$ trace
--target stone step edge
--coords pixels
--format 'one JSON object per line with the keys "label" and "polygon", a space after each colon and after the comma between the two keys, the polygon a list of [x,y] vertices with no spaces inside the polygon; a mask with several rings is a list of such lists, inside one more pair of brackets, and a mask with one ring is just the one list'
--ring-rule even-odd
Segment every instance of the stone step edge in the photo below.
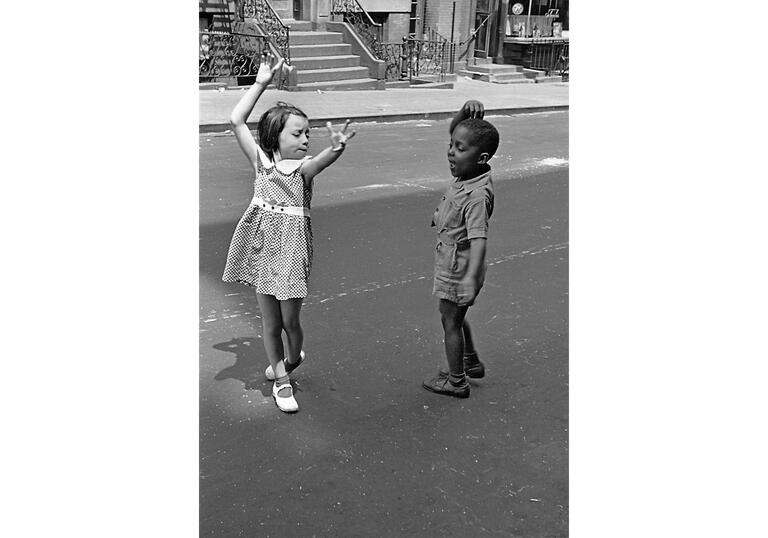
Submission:
{"label": "stone step edge", "polygon": [[359,58],[359,55],[350,54],[348,55],[338,55],[316,56],[301,56],[291,59],[292,63],[297,60],[302,61],[334,60],[348,59],[355,58]]}
{"label": "stone step edge", "polygon": [[311,74],[316,74],[327,73],[328,71],[341,72],[352,72],[357,71],[368,70],[368,68],[364,66],[351,66],[347,67],[343,67],[323,68],[307,70],[305,69],[300,70],[300,73],[304,75]]}
{"label": "stone step edge", "polygon": [[328,86],[344,84],[360,84],[374,82],[379,82],[375,79],[369,78],[361,78],[359,79],[343,79],[328,81],[309,82],[301,83],[297,84],[297,87],[324,86]]}

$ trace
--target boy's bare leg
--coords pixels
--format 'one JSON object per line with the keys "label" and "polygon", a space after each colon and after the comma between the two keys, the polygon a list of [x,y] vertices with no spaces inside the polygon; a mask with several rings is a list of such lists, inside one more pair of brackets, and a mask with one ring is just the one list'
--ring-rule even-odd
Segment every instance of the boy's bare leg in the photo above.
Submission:
{"label": "boy's bare leg", "polygon": [[468,321],[465,318],[462,325],[462,329],[464,340],[464,346],[463,353],[465,356],[470,355],[474,355],[476,352],[474,345],[470,328]]}
{"label": "boy's bare leg", "polygon": [[297,298],[280,301],[280,307],[282,318],[283,329],[285,330],[288,347],[288,361],[295,366],[300,360],[299,356],[302,349],[304,336],[300,321],[300,315],[303,299]]}
{"label": "boy's bare leg", "polygon": [[464,333],[462,327],[468,306],[460,306],[452,302],[445,299],[440,299],[439,309],[441,316],[442,325],[444,330],[444,340],[446,355],[450,373],[455,376],[462,376],[464,372],[463,360],[464,348]]}

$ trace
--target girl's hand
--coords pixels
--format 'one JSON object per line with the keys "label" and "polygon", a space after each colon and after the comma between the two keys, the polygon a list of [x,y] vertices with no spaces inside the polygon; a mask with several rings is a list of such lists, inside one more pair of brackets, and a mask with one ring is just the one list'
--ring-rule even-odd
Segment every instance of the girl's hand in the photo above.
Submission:
{"label": "girl's hand", "polygon": [[348,140],[352,138],[357,133],[353,130],[348,136],[346,132],[351,120],[347,119],[341,131],[334,131],[331,122],[327,122],[326,127],[329,133],[331,145],[334,150],[339,150],[344,148]]}
{"label": "girl's hand", "polygon": [[475,100],[469,100],[463,105],[462,109],[468,118],[475,118],[482,119],[484,116],[484,108],[483,104],[479,101]]}
{"label": "girl's hand", "polygon": [[265,87],[271,82],[275,74],[283,69],[284,59],[281,58],[275,63],[275,56],[270,52],[266,52],[262,54],[262,59],[256,76],[255,83],[261,84]]}

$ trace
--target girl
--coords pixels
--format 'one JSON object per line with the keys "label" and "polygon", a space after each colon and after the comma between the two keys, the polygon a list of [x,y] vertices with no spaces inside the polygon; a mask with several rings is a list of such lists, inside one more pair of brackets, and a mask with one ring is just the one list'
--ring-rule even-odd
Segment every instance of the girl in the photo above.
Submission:
{"label": "girl", "polygon": [[[276,63],[273,55],[265,53],[252,86],[234,108],[230,120],[238,144],[252,165],[255,173],[254,196],[248,208],[236,227],[228,254],[223,280],[227,282],[240,282],[254,287],[263,320],[263,336],[266,353],[270,364],[266,371],[267,378],[274,381],[272,394],[279,409],[285,412],[296,412],[298,408],[288,374],[303,362],[303,333],[299,319],[303,299],[307,294],[307,284],[313,255],[310,207],[314,177],[339,158],[347,142],[355,133],[346,134],[349,119],[339,132],[327,124],[331,145],[313,158],[308,156],[309,123],[306,115],[296,107],[280,102],[265,112],[258,123],[259,144],[255,141],[245,122],[264,90],[283,66],[283,58]],[[289,352],[285,358],[282,336],[284,331]]]}

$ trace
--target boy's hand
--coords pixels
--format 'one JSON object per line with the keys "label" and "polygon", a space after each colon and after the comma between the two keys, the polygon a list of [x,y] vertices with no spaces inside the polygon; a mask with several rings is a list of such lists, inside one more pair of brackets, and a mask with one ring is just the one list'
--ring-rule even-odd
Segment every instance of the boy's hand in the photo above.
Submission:
{"label": "boy's hand", "polygon": [[352,138],[357,133],[353,130],[348,136],[346,132],[351,120],[347,119],[341,131],[334,131],[331,122],[327,122],[326,127],[328,131],[332,148],[336,150],[344,148],[348,140]]}
{"label": "boy's hand", "polygon": [[275,56],[270,52],[266,52],[262,55],[262,59],[255,79],[255,83],[259,83],[265,87],[271,82],[275,74],[283,69],[284,60],[282,58],[275,63]]}
{"label": "boy's hand", "polygon": [[482,119],[484,116],[484,108],[483,104],[479,101],[475,100],[469,100],[463,105],[462,110],[468,118],[473,118]]}
{"label": "boy's hand", "polygon": [[459,305],[464,306],[471,306],[474,302],[479,292],[479,287],[477,282],[474,278],[466,277],[460,281],[458,288]]}

